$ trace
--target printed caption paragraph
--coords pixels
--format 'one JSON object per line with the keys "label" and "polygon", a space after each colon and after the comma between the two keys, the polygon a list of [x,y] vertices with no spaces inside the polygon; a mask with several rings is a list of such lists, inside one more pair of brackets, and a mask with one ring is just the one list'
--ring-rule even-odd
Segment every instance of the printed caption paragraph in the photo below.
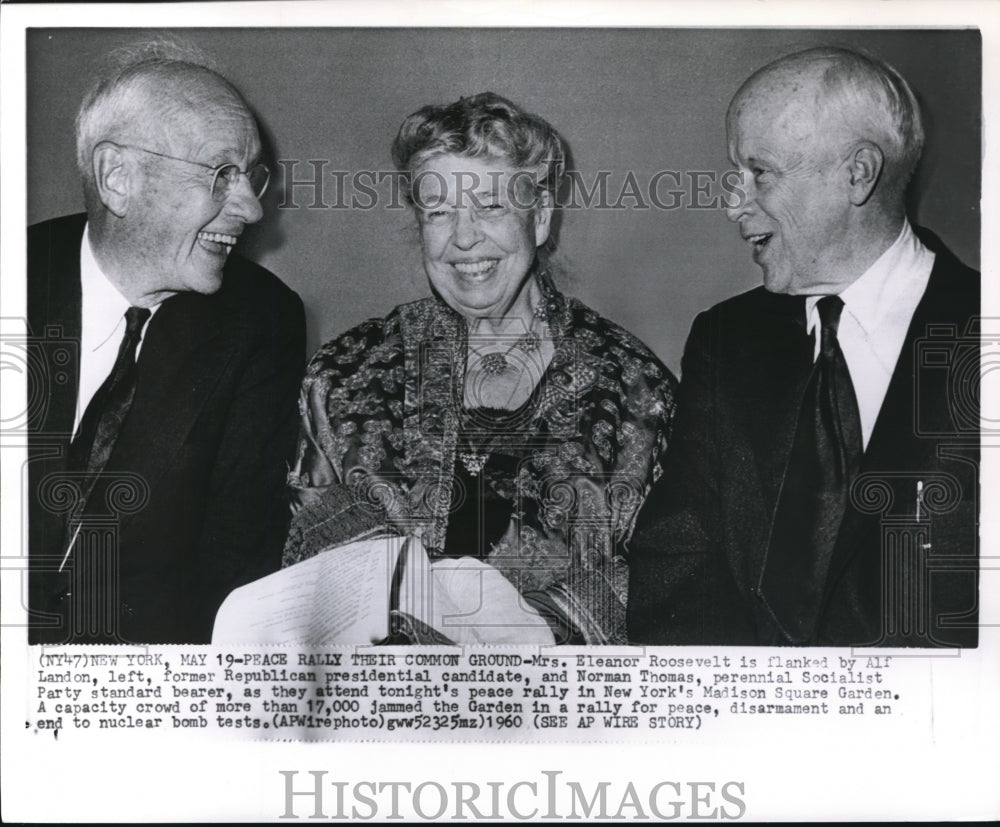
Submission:
{"label": "printed caption paragraph", "polygon": [[906,673],[914,664],[892,656],[711,653],[703,655],[642,652],[622,655],[581,653],[438,649],[248,650],[165,647],[137,652],[89,649],[32,649],[34,678],[24,727],[63,738],[104,730],[215,731],[268,740],[602,740],[680,738],[745,726],[744,722],[794,718],[798,726],[812,720],[830,722],[898,720],[923,708]]}

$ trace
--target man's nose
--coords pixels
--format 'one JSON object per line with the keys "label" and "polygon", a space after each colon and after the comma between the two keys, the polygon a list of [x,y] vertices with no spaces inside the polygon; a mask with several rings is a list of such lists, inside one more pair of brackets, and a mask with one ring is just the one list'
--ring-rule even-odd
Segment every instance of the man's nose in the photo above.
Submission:
{"label": "man's nose", "polygon": [[226,210],[238,217],[246,224],[254,224],[263,217],[263,209],[259,199],[254,193],[247,175],[242,173],[227,199]]}
{"label": "man's nose", "polygon": [[470,249],[482,240],[482,232],[477,219],[471,207],[455,210],[453,233],[453,243],[460,249]]}
{"label": "man's nose", "polygon": [[726,205],[725,211],[728,219],[733,222],[740,220],[746,213],[752,204],[753,194],[753,177],[745,173],[741,173],[737,182],[725,193]]}

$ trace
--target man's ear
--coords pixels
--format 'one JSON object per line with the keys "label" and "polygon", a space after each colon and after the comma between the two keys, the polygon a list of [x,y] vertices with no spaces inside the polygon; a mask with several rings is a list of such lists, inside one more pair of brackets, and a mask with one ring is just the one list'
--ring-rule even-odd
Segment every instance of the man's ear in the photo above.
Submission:
{"label": "man's ear", "polygon": [[121,148],[114,143],[105,141],[98,144],[93,151],[92,160],[96,189],[100,199],[107,209],[117,216],[122,217],[127,212],[131,191],[131,180],[130,171]]}
{"label": "man's ear", "polygon": [[548,191],[543,191],[540,196],[534,210],[535,242],[537,246],[541,246],[548,239],[550,232],[553,209],[552,197]]}
{"label": "man's ear", "polygon": [[855,146],[847,160],[850,177],[850,200],[853,205],[860,206],[866,203],[870,198],[875,190],[884,168],[884,156],[880,146],[871,142],[865,141]]}

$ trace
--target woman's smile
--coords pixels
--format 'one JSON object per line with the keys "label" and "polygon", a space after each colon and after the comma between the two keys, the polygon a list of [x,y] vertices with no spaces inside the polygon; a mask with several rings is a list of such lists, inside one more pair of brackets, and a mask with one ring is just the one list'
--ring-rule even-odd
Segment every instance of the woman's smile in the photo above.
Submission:
{"label": "woman's smile", "polygon": [[453,262],[452,265],[457,272],[467,278],[482,278],[491,274],[495,269],[500,259],[493,258],[474,261],[465,261]]}

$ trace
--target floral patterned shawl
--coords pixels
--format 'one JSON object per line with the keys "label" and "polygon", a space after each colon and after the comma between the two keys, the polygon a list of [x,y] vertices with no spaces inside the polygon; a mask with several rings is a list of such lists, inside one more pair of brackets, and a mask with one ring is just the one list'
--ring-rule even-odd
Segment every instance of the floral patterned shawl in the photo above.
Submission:
{"label": "floral patterned shawl", "polygon": [[[537,404],[528,427],[496,436],[524,453],[517,473],[515,501],[507,534],[484,556],[524,594],[542,595],[588,644],[625,643],[624,610],[627,593],[627,566],[623,546],[631,532],[636,513],[653,482],[659,477],[675,406],[676,380],[655,355],[633,336],[574,299],[548,293],[549,329],[555,339],[555,353],[540,383]],[[300,403],[303,425],[296,465],[289,476],[295,516],[283,560],[288,565],[379,528],[418,533],[432,554],[443,547],[451,502],[465,373],[467,338],[465,322],[438,298],[428,298],[398,307],[382,320],[369,320],[322,346],[308,366]]]}

